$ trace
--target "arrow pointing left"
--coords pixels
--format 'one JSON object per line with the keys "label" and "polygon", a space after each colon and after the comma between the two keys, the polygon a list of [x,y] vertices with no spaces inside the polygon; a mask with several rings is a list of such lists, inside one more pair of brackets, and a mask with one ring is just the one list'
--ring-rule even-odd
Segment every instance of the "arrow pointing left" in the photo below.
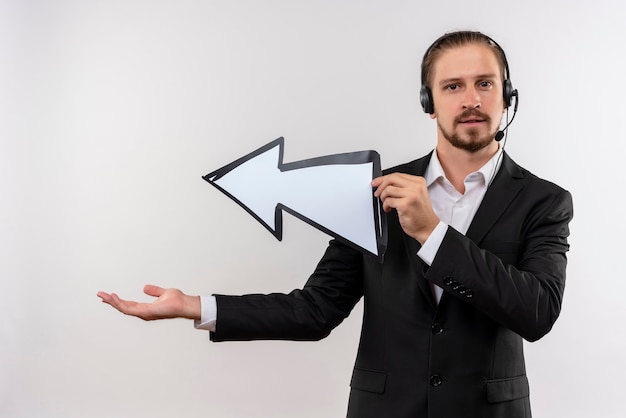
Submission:
{"label": "arrow pointing left", "polygon": [[374,151],[364,151],[332,155],[283,164],[284,138],[281,137],[221,168],[203,177],[207,181],[235,201],[271,232],[278,240],[282,240],[282,210],[288,212],[318,229],[360,251],[382,258],[386,247],[386,223],[380,202],[373,194],[370,180],[381,175],[380,156]]}

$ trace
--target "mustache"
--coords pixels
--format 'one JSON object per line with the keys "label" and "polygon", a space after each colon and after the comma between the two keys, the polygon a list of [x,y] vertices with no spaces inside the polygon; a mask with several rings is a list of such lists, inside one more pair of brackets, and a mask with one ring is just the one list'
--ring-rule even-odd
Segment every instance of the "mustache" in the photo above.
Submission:
{"label": "mustache", "polygon": [[457,124],[461,123],[461,121],[467,119],[471,117],[477,117],[486,121],[486,122],[490,122],[491,118],[486,114],[483,113],[476,109],[472,108],[471,109],[467,109],[464,111],[454,119],[454,123]]}

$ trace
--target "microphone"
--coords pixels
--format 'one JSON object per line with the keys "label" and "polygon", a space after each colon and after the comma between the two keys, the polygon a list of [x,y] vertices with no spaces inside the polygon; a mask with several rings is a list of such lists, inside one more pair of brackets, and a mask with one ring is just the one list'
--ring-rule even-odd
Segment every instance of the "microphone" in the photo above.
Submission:
{"label": "microphone", "polygon": [[505,134],[505,132],[513,121],[515,117],[517,110],[519,101],[519,97],[517,89],[516,89],[511,93],[511,97],[515,97],[515,103],[513,111],[513,115],[510,121],[508,121],[504,128],[498,131],[495,136],[495,141],[499,142],[504,138]]}

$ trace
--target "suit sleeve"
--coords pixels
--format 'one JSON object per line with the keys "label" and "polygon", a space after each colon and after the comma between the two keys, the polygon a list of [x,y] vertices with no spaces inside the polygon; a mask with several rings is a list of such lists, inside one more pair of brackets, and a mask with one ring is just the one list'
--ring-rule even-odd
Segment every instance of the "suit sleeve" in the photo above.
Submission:
{"label": "suit sleeve", "polygon": [[215,331],[211,333],[211,341],[258,340],[319,340],[329,335],[332,330],[346,318],[363,294],[363,254],[332,240],[324,256],[303,288],[295,290],[287,294],[276,293],[270,294],[253,294],[238,296],[215,295],[218,309],[218,318]]}
{"label": "suit sleeve", "polygon": [[[519,334],[528,341],[536,341],[550,331],[560,312],[565,284],[569,229],[568,225],[573,215],[571,195],[566,191],[559,188],[558,192],[530,207],[527,214],[519,221],[519,241],[513,242],[490,243],[490,248],[482,243],[476,244],[453,228],[449,228],[434,260],[426,274],[427,279],[443,288],[447,293],[464,300],[497,322]],[[507,262],[506,252],[515,254],[514,259]]]}

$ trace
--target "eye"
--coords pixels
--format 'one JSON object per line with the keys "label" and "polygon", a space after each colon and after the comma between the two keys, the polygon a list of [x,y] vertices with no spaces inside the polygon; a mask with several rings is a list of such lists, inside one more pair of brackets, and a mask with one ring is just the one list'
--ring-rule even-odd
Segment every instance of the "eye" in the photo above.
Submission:
{"label": "eye", "polygon": [[453,83],[446,86],[446,89],[450,91],[454,91],[458,89],[460,85]]}
{"label": "eye", "polygon": [[492,87],[493,83],[491,81],[487,81],[485,80],[480,82],[479,83],[479,87],[483,89],[488,89]]}

